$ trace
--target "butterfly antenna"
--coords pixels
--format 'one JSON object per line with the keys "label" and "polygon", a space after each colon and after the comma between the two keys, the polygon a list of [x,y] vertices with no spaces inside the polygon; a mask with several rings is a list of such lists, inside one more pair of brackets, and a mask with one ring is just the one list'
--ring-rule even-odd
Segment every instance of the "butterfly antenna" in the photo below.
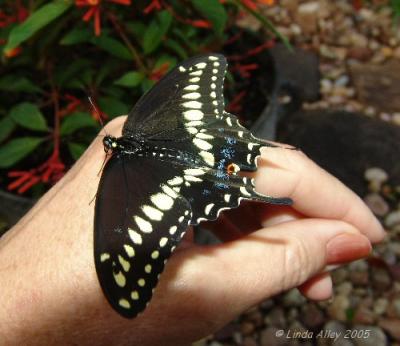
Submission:
{"label": "butterfly antenna", "polygon": [[99,121],[107,137],[109,135],[105,129],[104,123],[102,118],[102,114],[101,113],[96,106],[91,96],[88,96],[88,99],[93,109],[96,113],[98,116]]}

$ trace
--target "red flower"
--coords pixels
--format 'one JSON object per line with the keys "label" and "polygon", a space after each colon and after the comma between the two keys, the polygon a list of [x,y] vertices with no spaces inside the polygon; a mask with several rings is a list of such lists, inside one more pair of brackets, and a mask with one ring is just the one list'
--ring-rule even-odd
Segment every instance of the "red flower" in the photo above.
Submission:
{"label": "red flower", "polygon": [[21,53],[22,49],[21,47],[15,47],[15,48],[8,50],[4,51],[4,56],[8,58],[12,58],[19,55]]}
{"label": "red flower", "polygon": [[150,80],[157,81],[161,79],[168,70],[169,66],[169,62],[162,63],[159,67],[154,69],[151,73],[149,77]]}
{"label": "red flower", "polygon": [[[87,22],[93,18],[94,22],[94,27],[95,35],[98,36],[101,34],[101,17],[100,19],[101,13],[101,0],[75,0],[76,7],[90,7],[83,16],[82,19]],[[107,0],[110,2],[127,6],[131,4],[131,0]]]}
{"label": "red flower", "polygon": [[275,4],[275,0],[241,0],[242,4],[248,8],[255,11],[256,9],[257,11],[257,3],[259,4],[263,4],[271,6]]}
{"label": "red flower", "polygon": [[157,10],[158,11],[162,9],[162,4],[161,6],[160,0],[151,0],[151,3],[143,10],[144,14],[148,14],[152,12],[153,10]]}

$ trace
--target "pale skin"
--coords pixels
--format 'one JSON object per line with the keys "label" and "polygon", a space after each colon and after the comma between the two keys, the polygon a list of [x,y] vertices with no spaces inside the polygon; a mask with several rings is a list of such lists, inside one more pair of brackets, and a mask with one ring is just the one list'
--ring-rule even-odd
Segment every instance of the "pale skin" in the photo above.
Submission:
{"label": "pale skin", "polygon": [[[215,331],[244,311],[267,298],[296,286],[309,299],[320,300],[329,298],[333,290],[328,267],[367,256],[371,249],[371,244],[383,240],[384,232],[379,223],[360,199],[336,179],[320,168],[299,151],[277,148],[263,148],[258,170],[254,175],[258,192],[278,197],[291,197],[295,202],[293,207],[273,207],[266,205],[247,204],[223,216],[210,226],[225,243],[219,245],[203,246],[192,244],[190,232],[168,263],[152,300],[145,312],[135,319],[127,320],[115,313],[105,300],[97,280],[93,257],[93,231],[94,203],[89,203],[96,194],[101,166],[105,155],[102,146],[100,135],[63,179],[50,190],[21,221],[0,240],[0,341],[8,345],[80,344],[86,345],[187,345]],[[119,117],[106,126],[106,132],[119,137],[125,117]]]}

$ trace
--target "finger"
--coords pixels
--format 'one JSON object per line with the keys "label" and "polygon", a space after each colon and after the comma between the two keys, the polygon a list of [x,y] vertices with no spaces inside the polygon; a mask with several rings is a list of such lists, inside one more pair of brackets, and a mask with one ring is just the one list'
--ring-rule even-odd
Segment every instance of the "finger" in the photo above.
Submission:
{"label": "finger", "polygon": [[[200,284],[198,290],[207,289],[201,286],[213,281],[213,297],[219,297],[214,301],[210,300],[206,303],[217,304],[219,299],[230,303],[234,312],[238,313],[270,296],[274,295],[290,288],[296,287],[304,283],[310,278],[321,272],[327,263],[331,263],[332,244],[343,245],[336,240],[343,239],[344,235],[350,236],[350,242],[364,244],[364,248],[356,253],[358,258],[366,256],[370,250],[370,245],[367,238],[351,225],[341,221],[332,221],[320,219],[303,219],[280,224],[273,227],[255,232],[239,240],[210,247],[196,249],[196,264],[195,275],[203,276],[207,272],[207,282],[199,277],[191,280]],[[335,261],[338,256],[336,252]],[[354,252],[354,248],[350,251]]]}
{"label": "finger", "polygon": [[373,242],[381,241],[385,233],[378,221],[360,198],[337,179],[318,166],[299,151],[264,147],[261,151],[261,157],[255,177],[257,191],[264,194],[280,197],[291,197],[294,201],[293,207],[299,212],[308,217],[335,219],[343,220],[353,225],[366,235]]}
{"label": "finger", "polygon": [[299,286],[299,289],[302,294],[308,298],[314,300],[324,300],[329,299],[332,295],[333,291],[333,287],[331,275],[325,272],[319,274],[308,280],[303,284]]}

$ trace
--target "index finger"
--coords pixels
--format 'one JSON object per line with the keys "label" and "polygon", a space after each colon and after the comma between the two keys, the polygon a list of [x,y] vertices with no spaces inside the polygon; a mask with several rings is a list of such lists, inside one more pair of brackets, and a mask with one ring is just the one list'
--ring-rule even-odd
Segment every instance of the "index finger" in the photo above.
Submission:
{"label": "index finger", "polygon": [[293,208],[297,211],[308,217],[334,219],[345,221],[353,225],[373,242],[381,241],[386,234],[379,222],[360,198],[336,178],[316,164],[300,151],[290,150],[283,148],[262,147],[258,164],[258,169],[255,173],[255,190],[263,194],[278,197],[290,197],[294,200]]}

